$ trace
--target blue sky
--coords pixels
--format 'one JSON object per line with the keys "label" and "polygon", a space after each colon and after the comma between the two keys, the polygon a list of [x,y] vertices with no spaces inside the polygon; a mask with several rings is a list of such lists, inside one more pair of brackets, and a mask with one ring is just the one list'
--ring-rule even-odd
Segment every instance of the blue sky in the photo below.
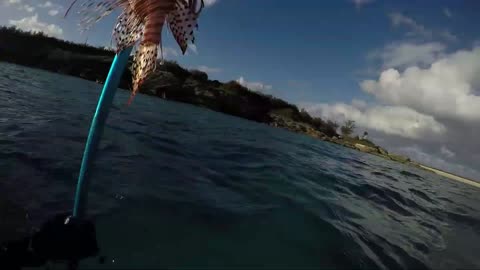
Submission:
{"label": "blue sky", "polygon": [[[388,14],[397,12],[409,16],[433,31],[447,30],[455,33],[460,40],[456,46],[471,42],[476,38],[475,25],[480,25],[480,17],[475,15],[473,8],[461,1],[370,1],[360,7],[350,0],[324,1],[311,0],[293,1],[265,0],[219,0],[203,11],[199,21],[200,30],[197,34],[197,43],[198,53],[179,57],[168,55],[188,67],[206,66],[221,72],[210,73],[211,77],[224,81],[238,79],[241,75],[248,81],[260,82],[272,86],[271,93],[296,103],[307,101],[312,102],[330,102],[355,98],[368,98],[359,90],[358,82],[365,77],[362,71],[367,69],[369,64],[366,57],[369,52],[390,42],[404,38],[406,29],[393,27]],[[62,38],[84,43],[88,35],[88,42],[95,45],[108,45],[115,15],[99,23],[86,35],[80,35],[76,24],[79,19],[73,16],[62,19],[63,10],[56,16],[50,16],[46,13],[51,9],[36,7],[45,0],[20,0],[36,8],[32,13],[20,10],[14,5],[3,7],[0,13],[0,24],[9,24],[9,20],[17,20],[25,16],[38,14],[38,20],[50,24],[55,24],[63,29]],[[170,34],[165,31],[166,46],[179,51]],[[451,10],[452,18],[448,18],[443,11],[446,7]],[[65,1],[50,0],[51,3],[66,5]]]}
{"label": "blue sky", "polygon": [[[304,107],[315,115],[341,122],[347,119],[355,119],[360,130],[369,130],[373,140],[393,151],[406,154],[422,162],[474,178],[480,179],[480,145],[476,141],[480,132],[480,64],[480,37],[478,27],[480,23],[480,0],[424,0],[420,1],[342,0],[208,0],[208,7],[203,11],[199,20],[200,29],[196,34],[196,52],[189,50],[188,55],[182,56],[170,33],[164,30],[166,58],[176,60],[184,67],[207,69],[211,78],[223,81],[236,80],[252,88],[264,91]],[[0,0],[0,24],[13,25],[25,29],[43,30],[64,39],[80,42],[88,42],[97,46],[109,46],[115,15],[98,23],[88,34],[81,35],[76,24],[80,19],[73,14],[65,19],[61,17],[70,1],[50,0]]]}

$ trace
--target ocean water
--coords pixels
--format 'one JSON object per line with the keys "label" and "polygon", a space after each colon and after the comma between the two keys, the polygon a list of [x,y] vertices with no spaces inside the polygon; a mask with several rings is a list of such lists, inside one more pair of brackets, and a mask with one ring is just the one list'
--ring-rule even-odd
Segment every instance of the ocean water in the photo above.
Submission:
{"label": "ocean water", "polygon": [[[480,190],[430,173],[304,136],[188,105],[139,95],[130,107],[125,107],[128,97],[127,91],[119,91],[106,128],[91,186],[89,201],[89,214],[96,220],[98,239],[106,262],[101,265],[93,259],[82,262],[80,269],[212,268],[221,269],[241,268],[298,269],[342,268],[347,269],[480,268]],[[76,181],[88,129],[101,86],[88,81],[4,63],[0,63],[0,196],[26,209],[34,227],[53,214],[71,209]]]}

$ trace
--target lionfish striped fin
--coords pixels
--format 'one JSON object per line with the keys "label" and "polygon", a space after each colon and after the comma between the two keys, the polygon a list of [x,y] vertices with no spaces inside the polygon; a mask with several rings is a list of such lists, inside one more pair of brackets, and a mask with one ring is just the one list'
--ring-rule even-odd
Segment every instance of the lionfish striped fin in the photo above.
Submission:
{"label": "lionfish striped fin", "polygon": [[155,71],[156,67],[157,58],[158,52],[158,44],[150,43],[142,43],[137,49],[135,54],[133,63],[131,67],[133,88],[132,94],[128,103],[130,104],[134,97],[138,91],[140,86],[149,75]]}
{"label": "lionfish striped fin", "polygon": [[[81,19],[80,23],[79,23],[81,30],[86,31],[90,29],[94,24],[103,18],[111,14],[115,8],[123,6],[124,7],[129,6],[129,0],[84,0],[78,13],[80,15]],[[70,7],[67,9],[66,16],[78,0],[74,0]]]}
{"label": "lionfish striped fin", "polygon": [[129,4],[124,10],[118,17],[117,22],[113,31],[112,37],[116,44],[117,52],[134,45],[143,36],[144,30],[144,23],[139,17],[135,15],[134,11]]}
{"label": "lionfish striped fin", "polygon": [[[167,16],[167,19],[170,30],[181,49],[184,55],[190,42],[194,43],[194,29],[198,27],[197,20],[199,13],[196,13],[195,10],[183,1],[177,1],[177,3],[174,11]],[[190,0],[189,4],[192,5],[193,4]]]}

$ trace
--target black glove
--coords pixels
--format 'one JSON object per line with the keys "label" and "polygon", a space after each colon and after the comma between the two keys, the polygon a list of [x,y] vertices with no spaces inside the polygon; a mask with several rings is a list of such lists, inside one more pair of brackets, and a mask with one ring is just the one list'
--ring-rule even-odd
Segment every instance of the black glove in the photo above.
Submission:
{"label": "black glove", "polygon": [[48,261],[62,261],[74,263],[86,258],[96,256],[99,250],[96,238],[96,233],[94,224],[90,221],[72,217],[68,214],[61,214],[46,222],[37,233],[20,241],[8,243],[1,248],[0,246],[0,269],[17,269],[23,266],[35,267],[44,265]]}

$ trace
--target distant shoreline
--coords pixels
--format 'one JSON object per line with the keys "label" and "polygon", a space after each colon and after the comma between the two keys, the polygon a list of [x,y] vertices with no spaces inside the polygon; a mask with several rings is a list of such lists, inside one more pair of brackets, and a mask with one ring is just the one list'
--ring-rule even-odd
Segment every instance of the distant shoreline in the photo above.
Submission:
{"label": "distant shoreline", "polygon": [[423,169],[430,171],[438,175],[443,176],[452,180],[456,181],[473,186],[479,188],[480,188],[480,182],[463,177],[438,169],[427,166],[425,165],[420,164],[416,165]]}

